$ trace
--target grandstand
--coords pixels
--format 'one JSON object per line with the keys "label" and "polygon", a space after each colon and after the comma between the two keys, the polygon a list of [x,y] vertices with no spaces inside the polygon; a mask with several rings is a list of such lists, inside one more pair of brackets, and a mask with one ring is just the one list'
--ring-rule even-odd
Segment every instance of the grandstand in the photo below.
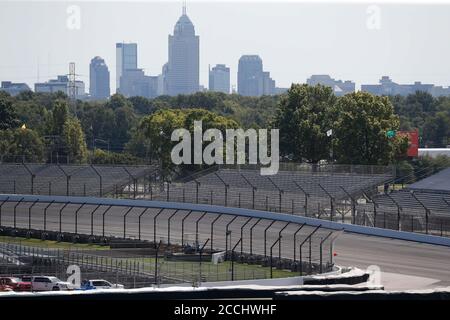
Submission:
{"label": "grandstand", "polygon": [[29,194],[56,195],[87,196],[104,196],[110,194],[116,194],[126,192],[134,192],[137,188],[138,184],[145,185],[145,183],[153,173],[157,171],[157,166],[88,165],[46,164],[29,164],[22,163],[18,164],[0,164],[0,193]]}
{"label": "grandstand", "polygon": [[298,166],[283,167],[276,175],[268,176],[261,176],[258,167],[244,166],[237,168],[218,167],[213,170],[209,169],[205,170],[203,175],[198,173],[181,181],[172,183],[165,188],[165,193],[158,195],[158,199],[184,202],[203,203],[257,209],[321,217],[333,215],[340,210],[339,205],[346,204],[346,199],[357,198],[368,192],[372,192],[379,186],[393,178],[392,169],[387,167],[375,173],[371,170],[350,170],[354,167],[346,166],[347,172],[342,167],[334,166],[335,170],[325,170],[309,171],[303,166],[300,171]]}

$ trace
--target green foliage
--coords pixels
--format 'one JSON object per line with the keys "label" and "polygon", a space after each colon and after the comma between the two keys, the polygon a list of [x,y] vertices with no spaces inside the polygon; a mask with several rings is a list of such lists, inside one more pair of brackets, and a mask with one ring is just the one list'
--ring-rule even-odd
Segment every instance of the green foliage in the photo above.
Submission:
{"label": "green foliage", "polygon": [[272,127],[280,129],[280,146],[281,154],[295,161],[301,161],[306,160],[309,162],[316,163],[321,160],[329,158],[331,138],[327,136],[327,132],[331,127],[330,111],[336,102],[336,98],[332,92],[331,88],[323,86],[313,86],[293,84],[286,95],[281,100]]}
{"label": "green foliage", "polygon": [[17,128],[19,124],[18,116],[17,115],[14,109],[12,101],[10,97],[6,94],[0,91],[0,130],[10,129]]}
{"label": "green foliage", "polygon": [[66,101],[62,100],[56,100],[53,107],[52,114],[52,133],[55,135],[61,135],[63,134],[64,126],[69,116],[69,111],[68,106]]}
{"label": "green foliage", "polygon": [[66,149],[66,153],[68,157],[70,162],[79,163],[85,163],[87,159],[87,148],[84,134],[80,123],[78,119],[69,116],[64,124],[63,129],[63,137]]}
{"label": "green foliage", "polygon": [[125,152],[124,153],[120,153],[108,152],[100,149],[96,149],[93,153],[91,160],[92,164],[126,164],[130,165],[141,164],[145,163],[141,159],[130,154]]}
{"label": "green foliage", "polygon": [[334,122],[333,126],[334,130],[333,148],[335,153],[336,158],[340,163],[355,164],[360,164],[385,165],[393,161],[397,153],[396,145],[404,145],[404,143],[396,143],[392,139],[388,138],[386,132],[390,130],[397,130],[399,126],[399,120],[393,111],[393,107],[388,98],[375,96],[364,92],[357,92],[341,97],[334,108]]}
{"label": "green foliage", "polygon": [[153,156],[161,161],[164,168],[168,168],[172,166],[170,155],[172,148],[178,142],[172,142],[171,137],[173,130],[180,128],[184,128],[190,131],[193,137],[194,121],[202,121],[203,131],[212,128],[216,128],[220,130],[224,133],[225,129],[230,128],[237,128],[238,124],[232,119],[218,115],[214,113],[201,109],[168,109],[164,110],[160,110],[149,116],[143,118],[140,124],[140,128],[142,132],[147,140],[146,144],[151,146]]}
{"label": "green foliage", "polygon": [[43,161],[44,157],[44,146],[42,141],[38,134],[33,130],[29,129],[15,128],[17,129],[0,130],[0,153],[1,161],[16,161],[39,162]]}

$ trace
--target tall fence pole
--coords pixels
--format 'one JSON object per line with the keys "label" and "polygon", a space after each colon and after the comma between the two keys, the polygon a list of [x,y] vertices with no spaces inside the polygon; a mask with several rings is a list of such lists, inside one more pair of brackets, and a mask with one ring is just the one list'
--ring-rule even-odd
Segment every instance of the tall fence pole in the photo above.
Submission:
{"label": "tall fence pole", "polygon": [[102,197],[103,195],[103,181],[102,176],[98,170],[92,165],[90,165],[90,166],[95,173],[99,178],[99,196]]}
{"label": "tall fence pole", "polygon": [[9,198],[8,196],[5,200],[4,199],[0,205],[0,226],[2,226],[2,208],[5,203],[8,202]]}
{"label": "tall fence pole", "polygon": [[164,208],[161,208],[158,212],[153,218],[153,232],[154,244],[156,247],[156,236],[157,220],[158,216],[164,211]]}
{"label": "tall fence pole", "polygon": [[196,238],[195,241],[196,247],[196,249],[199,244],[199,223],[202,219],[207,213],[208,212],[203,212],[203,214],[197,219],[195,224],[196,226],[196,235],[195,233]]}
{"label": "tall fence pole", "polygon": [[258,218],[258,220],[254,223],[250,229],[250,254],[252,257],[253,253],[253,230],[256,226],[262,219],[263,218]]}
{"label": "tall fence pole", "polygon": [[237,246],[242,242],[242,238],[240,238],[237,243],[236,243],[232,249],[231,256],[231,281],[234,281],[234,253]]}
{"label": "tall fence pole", "polygon": [[95,207],[97,208],[93,208],[95,209],[90,213],[91,217],[91,236],[93,236],[93,222],[94,218],[93,218],[95,213],[100,207],[101,205],[100,204]]}
{"label": "tall fence pole", "polygon": [[34,206],[39,200],[35,200],[28,209],[28,231],[31,231],[31,211]]}
{"label": "tall fence pole", "polygon": [[212,221],[211,226],[210,232],[211,244],[211,253],[214,249],[213,247],[214,233],[214,225],[217,221],[222,215],[220,214]]}
{"label": "tall fence pole", "polygon": [[[253,218],[251,217],[246,220],[246,221],[241,227],[240,232],[240,236],[242,240],[243,238],[243,231],[245,227]],[[241,257],[242,257],[243,251],[243,241],[241,241],[240,252]]]}
{"label": "tall fence pole", "polygon": [[70,202],[65,203],[61,209],[60,207],[59,214],[59,234],[63,233],[62,232],[62,214],[63,210],[67,207],[66,206],[70,204],[72,202],[68,201]]}
{"label": "tall fence pole", "polygon": [[293,181],[295,185],[296,185],[299,190],[301,190],[304,195],[304,209],[305,217],[309,216],[308,215],[308,200],[309,194],[305,191],[303,187],[294,180]]}
{"label": "tall fence pole", "polygon": [[79,206],[75,212],[75,235],[78,235],[78,215],[79,211],[83,208],[86,203],[82,203],[81,206]]}
{"label": "tall fence pole", "polygon": [[321,274],[323,271],[323,266],[322,268],[323,262],[323,243],[331,236],[333,232],[330,232],[326,237],[321,240],[320,245],[319,252],[320,250],[320,264],[319,269]]}
{"label": "tall fence pole", "polygon": [[47,221],[47,211],[49,208],[54,202],[54,200],[52,200],[44,209],[43,230],[45,232],[47,231],[46,227]]}
{"label": "tall fence pole", "polygon": [[167,245],[169,246],[171,245],[170,238],[171,224],[171,220],[179,211],[178,209],[176,210],[169,216],[168,220],[168,224],[167,239]]}
{"label": "tall fence pole", "polygon": [[14,229],[16,229],[16,217],[17,213],[16,210],[17,208],[24,199],[25,198],[21,198],[16,204],[14,207],[13,211],[14,217],[13,226],[14,224]]}
{"label": "tall fence pole", "polygon": [[[313,235],[314,234],[318,231],[321,226],[322,225],[319,225],[302,241],[299,247],[299,254],[300,272],[300,276],[304,275],[303,274],[302,249],[303,245],[309,240],[310,240]],[[311,265],[311,254],[309,258],[310,262],[310,267]],[[311,242],[310,243],[311,245]]]}
{"label": "tall fence pole", "polygon": [[227,254],[228,249],[228,238],[231,233],[230,229],[229,231],[229,226],[236,220],[238,216],[234,216],[231,221],[228,222],[226,226],[225,243],[226,241],[225,246],[225,251],[227,255],[228,253]]}
{"label": "tall fence pole", "polygon": [[272,280],[273,276],[273,248],[276,244],[280,242],[281,238],[281,236],[279,236],[277,240],[274,242],[270,248],[270,277]]}
{"label": "tall fence pole", "polygon": [[123,216],[123,237],[125,240],[126,236],[126,218],[129,213],[130,213],[133,208],[134,207],[130,207],[125,213]]}
{"label": "tall fence pole", "polygon": [[138,239],[141,240],[141,220],[142,216],[151,208],[146,208],[139,214],[138,219]]}
{"label": "tall fence pole", "polygon": [[295,264],[296,261],[296,246],[297,242],[296,239],[297,235],[302,229],[305,225],[305,223],[303,223],[296,231],[294,234],[294,244],[293,242],[294,248],[294,253],[293,260]]}
{"label": "tall fence pole", "polygon": [[264,258],[268,257],[267,256],[267,232],[270,227],[276,222],[276,220],[272,220],[272,222],[265,228],[264,233]]}
{"label": "tall fence pole", "polygon": [[185,220],[191,215],[193,211],[191,210],[183,217],[182,222],[182,233],[181,244],[183,248],[184,245],[184,230]]}
{"label": "tall fence pole", "polygon": [[102,217],[102,236],[104,239],[105,235],[105,217],[106,215],[112,207],[112,205],[111,205],[103,212]]}

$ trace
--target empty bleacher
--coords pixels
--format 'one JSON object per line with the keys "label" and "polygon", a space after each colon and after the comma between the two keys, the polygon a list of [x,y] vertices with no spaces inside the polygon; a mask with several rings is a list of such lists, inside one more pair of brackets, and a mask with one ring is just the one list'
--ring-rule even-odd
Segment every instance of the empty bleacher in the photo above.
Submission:
{"label": "empty bleacher", "polygon": [[129,186],[137,181],[146,179],[157,170],[157,166],[133,166],[111,165],[89,165],[21,164],[0,164],[0,193],[29,194],[54,195],[87,196],[102,196],[113,193],[121,192],[126,188],[130,190]]}

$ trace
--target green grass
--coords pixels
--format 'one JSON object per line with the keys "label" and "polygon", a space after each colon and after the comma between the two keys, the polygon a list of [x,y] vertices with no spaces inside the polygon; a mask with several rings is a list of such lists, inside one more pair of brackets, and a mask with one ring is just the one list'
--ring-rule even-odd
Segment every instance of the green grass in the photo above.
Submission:
{"label": "green grass", "polygon": [[57,249],[71,249],[69,248],[78,249],[82,249],[89,250],[87,249],[98,250],[108,250],[111,248],[108,246],[104,246],[93,244],[76,243],[76,244],[69,242],[60,242],[49,240],[43,240],[30,238],[30,239],[20,237],[0,236],[0,242],[19,244],[24,246],[37,247]]}
{"label": "green grass", "polygon": [[[160,265],[159,269],[166,275],[186,279],[195,279],[200,273],[200,266],[199,262],[185,261],[174,261],[159,259],[158,262]],[[214,264],[210,261],[202,261],[202,277],[207,281],[222,281],[231,280],[231,261],[227,261],[218,264]],[[257,265],[234,262],[234,275],[235,280],[259,279],[264,278],[270,278],[270,268]],[[272,268],[273,278],[280,278],[298,276],[298,273],[292,272],[288,270],[280,270]],[[144,270],[148,272],[154,271],[155,258],[145,258],[136,260],[145,264]]]}

